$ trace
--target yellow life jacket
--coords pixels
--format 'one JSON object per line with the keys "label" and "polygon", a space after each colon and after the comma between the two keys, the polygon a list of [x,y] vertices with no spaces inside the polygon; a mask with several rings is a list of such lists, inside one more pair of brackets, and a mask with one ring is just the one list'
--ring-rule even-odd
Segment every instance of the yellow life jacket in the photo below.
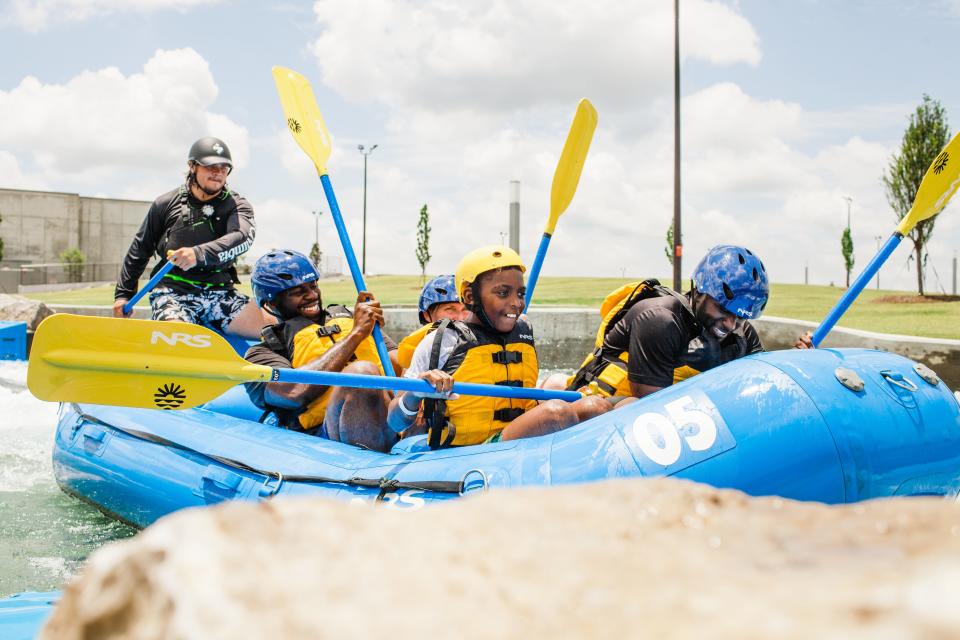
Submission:
{"label": "yellow life jacket", "polygon": [[[671,295],[683,300],[684,308],[693,313],[685,297],[661,286],[655,278],[626,284],[608,294],[601,305],[600,311],[601,321],[595,339],[595,350],[587,355],[577,372],[566,381],[569,389],[578,389],[593,382],[597,382],[597,391],[604,396],[632,396],[627,366],[629,358],[628,351],[624,350],[611,359],[607,356],[601,357],[603,345],[607,334],[620,319],[639,301],[652,298]],[[687,376],[696,374],[683,371],[689,367],[682,367],[674,371],[674,382],[679,374]]]}
{"label": "yellow life jacket", "polygon": [[[277,325],[266,327],[262,334],[264,344],[273,351],[291,361],[293,368],[298,368],[321,356],[352,331],[354,324],[351,310],[339,305],[330,305],[324,310],[323,323],[318,324],[304,317],[297,317]],[[322,424],[331,389],[327,388],[323,394],[311,402],[297,417],[297,421],[302,429],[309,429]],[[383,374],[382,366],[372,337],[368,336],[358,345],[351,360],[365,360],[375,363]]]}
{"label": "yellow life jacket", "polygon": [[420,343],[429,332],[436,328],[437,323],[433,323],[424,325],[401,340],[398,345],[397,357],[399,365],[404,369],[408,369],[412,362],[413,354]]}
{"label": "yellow life jacket", "polygon": [[[537,383],[539,370],[532,329],[525,320],[519,319],[513,331],[505,336],[483,326],[458,322],[451,322],[445,330],[456,332],[457,343],[441,369],[453,376],[454,382],[463,382],[533,388]],[[453,445],[469,445],[482,443],[500,432],[512,421],[536,405],[537,401],[479,396],[461,396],[457,399],[445,402],[445,419],[454,426]],[[446,442],[448,434],[445,428],[441,439]],[[441,340],[439,331],[433,339]]]}

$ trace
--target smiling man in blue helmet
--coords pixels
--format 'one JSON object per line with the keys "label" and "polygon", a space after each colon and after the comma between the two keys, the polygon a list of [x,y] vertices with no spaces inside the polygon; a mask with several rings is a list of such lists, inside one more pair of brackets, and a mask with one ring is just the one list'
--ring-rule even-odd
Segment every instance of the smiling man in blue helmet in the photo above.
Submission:
{"label": "smiling man in blue helmet", "polygon": [[[593,383],[599,393],[617,398],[628,397],[640,398],[693,375],[750,354],[764,351],[759,336],[750,321],[760,317],[768,301],[769,287],[767,272],[761,260],[747,248],[730,245],[718,245],[709,250],[694,270],[691,290],[684,295],[661,286],[655,279],[629,284],[608,295],[601,309],[602,321],[597,334],[595,350],[587,356],[580,368],[568,382],[568,388],[579,389]],[[810,347],[809,337],[805,335],[798,340],[797,347]]]}
{"label": "smiling man in blue helmet", "polygon": [[[256,261],[250,282],[258,305],[279,320],[279,324],[264,327],[260,343],[249,348],[244,358],[250,362],[271,367],[377,375],[383,374],[372,333],[374,326],[383,323],[383,312],[378,301],[368,292],[360,292],[352,310],[340,305],[323,306],[316,267],[304,254],[290,250],[271,251]],[[393,394],[384,390],[347,388],[295,383],[247,383],[247,392],[258,407],[275,412],[282,427],[383,452],[389,451],[397,435],[386,427],[386,411]],[[386,335],[387,350],[392,351],[397,348]]]}
{"label": "smiling man in blue helmet", "polygon": [[155,254],[159,259],[153,273],[160,270],[167,256],[176,265],[150,294],[153,320],[199,323],[219,331],[255,338],[266,322],[254,303],[234,288],[239,282],[235,266],[236,259],[251,247],[255,234],[254,212],[250,203],[226,184],[233,167],[232,155],[223,140],[207,136],[194,142],[188,153],[186,181],[177,188],[160,196],[153,202],[124,259],[115,292],[114,317],[127,317],[122,307],[137,291],[138,281],[151,257]]}

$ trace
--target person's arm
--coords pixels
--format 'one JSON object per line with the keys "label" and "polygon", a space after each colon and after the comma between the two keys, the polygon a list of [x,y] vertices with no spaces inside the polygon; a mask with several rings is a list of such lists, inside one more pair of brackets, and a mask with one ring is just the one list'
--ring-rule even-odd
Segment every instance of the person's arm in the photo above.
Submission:
{"label": "person's arm", "polygon": [[214,240],[193,247],[197,262],[201,266],[214,266],[231,262],[248,250],[254,241],[256,229],[253,208],[245,198],[231,193],[235,208],[226,221],[226,229],[224,234]]}
{"label": "person's arm", "polygon": [[159,200],[153,202],[139,229],[133,239],[121,266],[115,291],[114,315],[116,316],[119,307],[122,316],[122,306],[138,291],[138,281],[151,257],[154,253],[158,242],[163,230],[164,204]]}
{"label": "person's arm", "polygon": [[[372,295],[368,292],[360,292],[353,314],[354,326],[350,333],[344,338],[338,341],[320,356],[298,367],[298,370],[326,371],[339,372],[349,363],[360,343],[372,333],[374,324],[383,322],[383,313],[379,302],[374,299],[363,300]],[[278,406],[305,406],[325,393],[329,386],[310,384],[282,382],[267,382],[265,397],[271,404],[270,399],[286,403]]]}
{"label": "person's arm", "polygon": [[[413,353],[410,366],[403,374],[404,378],[424,379],[431,383],[436,390],[441,393],[449,392],[453,385],[453,377],[440,369],[430,369],[430,359],[436,334],[432,333],[421,341]],[[392,400],[388,408],[387,423],[397,433],[404,431],[413,425],[419,412],[422,399],[427,396],[423,394],[400,392]],[[443,367],[456,343],[456,336],[453,331],[448,330],[443,333],[437,367]]]}

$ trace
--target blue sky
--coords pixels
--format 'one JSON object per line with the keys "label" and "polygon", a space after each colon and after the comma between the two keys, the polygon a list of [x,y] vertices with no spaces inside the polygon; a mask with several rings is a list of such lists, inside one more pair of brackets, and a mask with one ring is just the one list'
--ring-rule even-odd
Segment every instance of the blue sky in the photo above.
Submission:
{"label": "blue sky", "polygon": [[[559,224],[543,274],[652,276],[669,273],[662,241],[672,213],[672,2],[600,0],[588,11],[572,0],[540,0],[476,2],[369,0],[270,3],[205,0],[8,0],[0,9],[0,185],[149,200],[177,184],[189,143],[208,132],[225,138],[239,160],[231,184],[255,204],[259,228],[251,258],[282,245],[307,251],[314,235],[313,209],[327,210],[314,170],[286,132],[269,70],[274,63],[292,67],[310,78],[335,144],[329,172],[359,253],[363,163],[356,144],[380,144],[370,159],[368,203],[368,273],[415,272],[414,239],[418,208],[429,203],[434,231],[430,272],[451,271],[460,255],[479,244],[498,241],[507,224],[509,179],[522,180],[522,253],[532,258],[548,211],[550,181],[576,102],[585,95],[597,106],[600,122],[577,196]],[[951,64],[959,52],[960,1],[682,0],[685,273],[704,250],[719,242],[742,242],[763,257],[776,282],[801,282],[806,263],[813,282],[843,281],[839,243],[850,195],[858,269],[872,256],[877,235],[887,236],[895,225],[879,178],[923,92],[941,100],[956,129],[960,124],[960,93]],[[945,288],[950,289],[950,260],[960,244],[960,222],[952,204],[939,222],[929,253]],[[883,285],[909,288],[915,282],[902,247],[881,274]],[[321,219],[321,246],[330,254],[340,253],[329,215]],[[938,288],[931,269],[927,286]]]}

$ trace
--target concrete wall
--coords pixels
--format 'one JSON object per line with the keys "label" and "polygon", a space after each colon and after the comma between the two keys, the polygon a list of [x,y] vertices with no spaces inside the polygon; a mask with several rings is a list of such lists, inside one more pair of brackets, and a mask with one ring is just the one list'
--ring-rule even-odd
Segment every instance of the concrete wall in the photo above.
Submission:
{"label": "concrete wall", "polygon": [[132,238],[145,216],[150,202],[83,197],[77,194],[7,189],[0,189],[0,236],[4,241],[4,264],[47,263],[58,262],[60,253],[69,248],[79,248],[85,255],[88,263],[119,263],[125,254]]}

